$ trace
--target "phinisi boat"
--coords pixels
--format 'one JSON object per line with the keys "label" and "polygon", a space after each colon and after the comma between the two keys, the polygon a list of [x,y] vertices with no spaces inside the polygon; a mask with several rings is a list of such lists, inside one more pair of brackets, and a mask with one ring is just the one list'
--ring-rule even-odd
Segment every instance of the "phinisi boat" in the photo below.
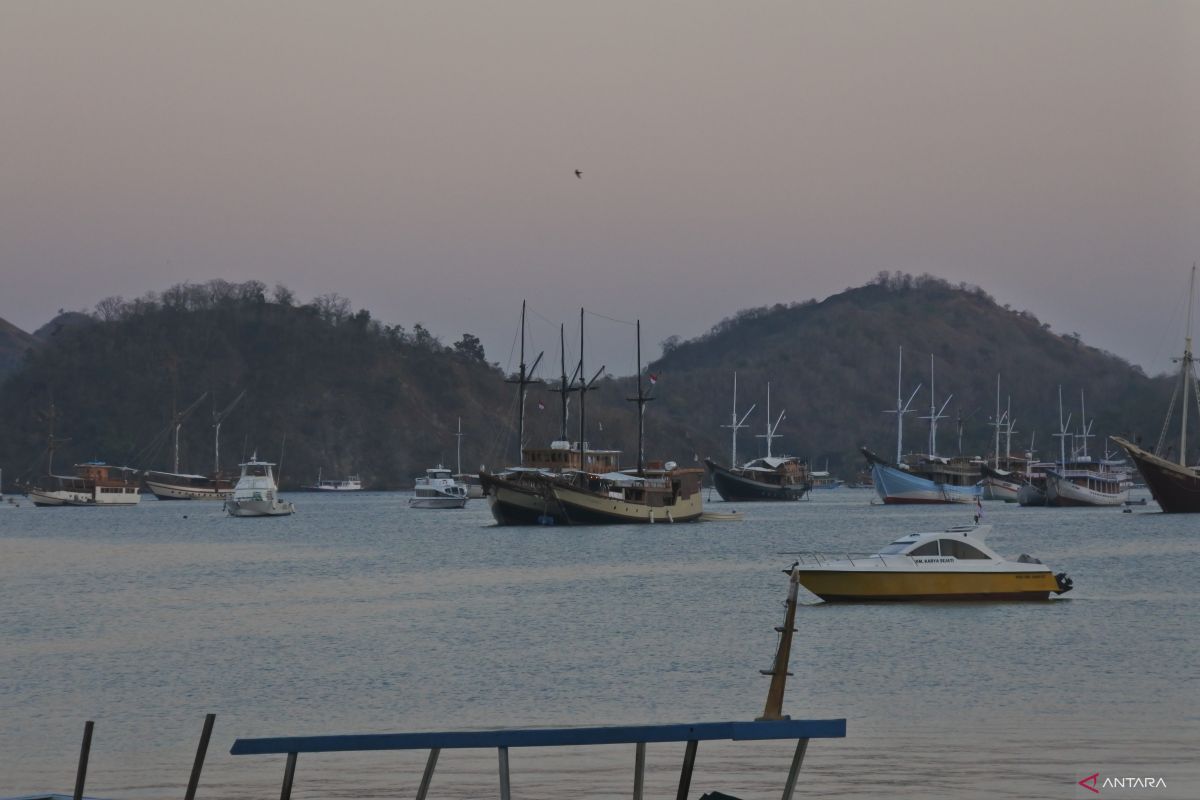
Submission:
{"label": "phinisi boat", "polygon": [[[1184,351],[1180,361],[1179,379],[1157,443],[1153,451],[1142,448],[1140,441],[1135,443],[1118,436],[1110,437],[1125,451],[1136,466],[1155,500],[1166,513],[1200,513],[1200,466],[1187,464],[1188,443],[1187,439],[1190,392],[1200,399],[1200,387],[1195,374],[1191,332],[1193,297],[1196,269],[1193,265],[1190,282],[1188,317]],[[1176,400],[1182,390],[1182,411],[1177,462],[1166,458],[1164,448]]]}
{"label": "phinisi boat", "polygon": [[739,465],[737,454],[737,430],[745,426],[745,420],[754,409],[754,405],[739,419],[736,406],[737,390],[737,377],[734,373],[732,424],[721,426],[732,428],[732,445],[730,466],[721,466],[708,457],[704,462],[712,477],[714,487],[725,502],[736,502],[802,499],[812,488],[812,477],[808,464],[796,457],[772,455],[772,440],[781,436],[775,432],[785,417],[785,412],[781,411],[778,418],[772,423],[770,409],[770,383],[767,387],[766,432],[758,436],[766,441],[766,455]]}
{"label": "phinisi boat", "polygon": [[214,471],[208,475],[181,473],[179,463],[179,432],[183,419],[191,409],[180,415],[174,415],[173,425],[174,435],[174,453],[173,472],[151,470],[145,471],[142,476],[144,485],[160,500],[225,500],[233,496],[235,481],[221,472],[219,447],[221,426],[226,418],[246,394],[243,390],[222,412],[213,412],[214,444]]}
{"label": "phinisi boat", "polygon": [[931,401],[930,414],[929,449],[927,454],[903,454],[903,415],[910,412],[912,401],[921,387],[917,386],[906,403],[902,396],[902,351],[901,347],[896,408],[885,413],[895,413],[897,417],[897,446],[895,462],[889,462],[866,447],[859,448],[870,465],[874,488],[884,504],[924,504],[975,503],[981,496],[979,460],[960,457],[949,458],[936,456],[936,441],[937,421],[944,418],[943,413],[953,395],[948,396],[940,409],[937,407],[932,378],[932,355],[931,360]]}
{"label": "phinisi boat", "polygon": [[[643,390],[640,350],[640,320],[637,327],[637,397],[627,398],[638,405],[638,460],[636,469],[617,472],[568,471],[557,477],[545,479],[569,524],[640,524],[660,522],[690,522],[699,520],[703,511],[702,484],[703,470],[696,468],[680,468],[672,461],[661,465],[647,464],[644,454],[644,405],[654,399]],[[586,430],[586,410],[581,401],[580,418],[580,461],[584,462],[583,442]],[[582,334],[583,312],[581,308],[581,338]]]}
{"label": "phinisi boat", "polygon": [[[1013,503],[1018,502],[1019,493],[1024,482],[1022,474],[1026,469],[1031,458],[1013,457],[1011,450],[1011,440],[1015,430],[1015,421],[1011,415],[1011,399],[1002,413],[1000,406],[1000,374],[997,378],[996,412],[991,424],[994,428],[995,438],[991,464],[984,462],[978,466],[982,475],[981,486],[984,500],[993,500]],[[1003,455],[1001,454],[1000,439],[1002,431],[1005,438],[1005,446]]]}
{"label": "phinisi boat", "polygon": [[[1087,452],[1087,439],[1091,437],[1092,421],[1086,421],[1086,409],[1081,391],[1081,410],[1080,433],[1067,433],[1070,417],[1062,421],[1062,394],[1059,386],[1060,432],[1056,436],[1060,438],[1060,462],[1054,467],[1046,470],[1046,493],[1048,505],[1064,507],[1079,506],[1121,506],[1127,500],[1132,483],[1126,462],[1107,459],[1093,459]],[[1066,448],[1066,440],[1070,436],[1073,442],[1069,459]]]}
{"label": "phinisi boat", "polygon": [[250,461],[241,464],[241,474],[232,495],[225,502],[225,509],[230,516],[241,517],[284,516],[294,513],[294,507],[292,503],[279,498],[279,492],[273,473],[274,462],[259,461],[255,452]]}
{"label": "phinisi boat", "polygon": [[[480,471],[478,478],[496,523],[503,525],[567,524],[567,520],[546,479],[559,475],[566,470],[590,470],[596,472],[610,472],[619,469],[619,451],[592,449],[585,442],[574,448],[568,437],[568,411],[571,392],[580,392],[581,415],[585,405],[585,396],[604,367],[588,383],[582,375],[582,359],[570,379],[565,372],[565,327],[560,325],[560,350],[561,376],[560,385],[553,390],[560,394],[561,426],[559,437],[547,447],[529,448],[524,445],[526,387],[538,382],[531,377],[544,354],[540,353],[528,369],[525,360],[525,303],[522,304],[519,373],[507,382],[517,384],[517,432],[518,456],[516,464],[496,473]],[[576,376],[580,385],[574,386]]]}
{"label": "phinisi boat", "polygon": [[94,461],[74,465],[74,475],[69,476],[48,474],[41,479],[39,485],[28,490],[28,496],[36,507],[70,506],[114,507],[136,505],[140,500],[140,489],[133,470],[115,467]]}
{"label": "phinisi boat", "polygon": [[807,553],[791,568],[802,586],[827,602],[886,601],[1045,600],[1052,594],[1061,594],[1070,590],[1074,583],[1063,573],[1055,573],[1037,559],[1024,555],[1014,561],[1006,560],[988,547],[984,540],[991,530],[989,525],[970,525],[934,532],[913,533],[899,538],[872,555],[843,555],[839,558]]}

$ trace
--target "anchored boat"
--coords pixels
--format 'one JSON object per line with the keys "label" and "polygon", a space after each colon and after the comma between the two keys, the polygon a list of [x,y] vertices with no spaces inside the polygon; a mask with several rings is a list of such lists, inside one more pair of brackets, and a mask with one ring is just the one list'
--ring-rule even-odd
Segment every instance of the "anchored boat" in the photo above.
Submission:
{"label": "anchored boat", "polygon": [[433,509],[461,509],[466,505],[468,498],[466,485],[456,480],[452,475],[450,470],[440,465],[436,468],[426,469],[426,475],[415,479],[414,496],[408,500],[411,508]]}
{"label": "anchored boat", "polygon": [[1060,594],[1070,590],[1074,583],[1063,573],[1055,574],[1037,559],[1022,554],[1016,561],[1006,560],[988,547],[984,540],[991,530],[991,525],[954,527],[936,532],[912,533],[897,539],[874,554],[831,558],[818,554],[806,554],[792,567],[804,587],[827,602],[872,601],[1046,600],[1051,593]]}
{"label": "anchored boat", "polygon": [[278,497],[278,490],[273,473],[274,462],[259,461],[255,452],[251,460],[241,464],[241,474],[232,494],[225,502],[225,509],[229,515],[239,517],[283,516],[294,513],[294,507],[291,502],[282,500]]}

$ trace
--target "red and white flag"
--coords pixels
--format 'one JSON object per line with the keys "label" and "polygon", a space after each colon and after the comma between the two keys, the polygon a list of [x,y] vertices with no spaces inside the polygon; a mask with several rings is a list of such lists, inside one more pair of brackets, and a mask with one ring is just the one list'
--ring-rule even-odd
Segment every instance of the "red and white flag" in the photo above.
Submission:
{"label": "red and white flag", "polygon": [[648,378],[651,385],[655,385],[658,379],[657,375],[648,373]]}
{"label": "red and white flag", "polygon": [[545,410],[545,405],[543,401],[539,400],[537,404],[537,406],[539,411],[544,410]]}

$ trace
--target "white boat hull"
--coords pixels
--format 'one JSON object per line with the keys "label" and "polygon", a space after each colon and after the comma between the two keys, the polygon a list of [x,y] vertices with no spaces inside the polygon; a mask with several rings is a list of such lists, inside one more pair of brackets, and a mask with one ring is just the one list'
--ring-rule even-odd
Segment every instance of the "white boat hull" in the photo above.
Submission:
{"label": "white boat hull", "polygon": [[44,507],[71,506],[116,507],[137,505],[140,501],[140,493],[135,489],[106,492],[84,492],[68,490],[51,490],[31,489],[28,495],[34,505]]}
{"label": "white boat hull", "polygon": [[157,498],[171,500],[226,500],[234,494],[232,489],[219,490],[214,488],[186,487],[164,483],[147,479],[145,483],[148,488]]}
{"label": "white boat hull", "polygon": [[983,489],[983,499],[1008,502],[1017,502],[1021,484],[1002,480],[989,476],[980,481]]}
{"label": "white boat hull", "polygon": [[460,509],[466,506],[468,497],[414,497],[409,499],[409,505],[412,508],[425,509]]}
{"label": "white boat hull", "polygon": [[1054,473],[1048,473],[1046,487],[1047,499],[1051,505],[1068,506],[1122,506],[1129,496],[1129,489],[1126,487],[1116,492],[1108,492],[1077,484]]}
{"label": "white boat hull", "polygon": [[225,509],[230,516],[240,517],[285,516],[294,513],[293,503],[275,498],[265,498],[259,499],[238,499],[230,498],[225,501]]}

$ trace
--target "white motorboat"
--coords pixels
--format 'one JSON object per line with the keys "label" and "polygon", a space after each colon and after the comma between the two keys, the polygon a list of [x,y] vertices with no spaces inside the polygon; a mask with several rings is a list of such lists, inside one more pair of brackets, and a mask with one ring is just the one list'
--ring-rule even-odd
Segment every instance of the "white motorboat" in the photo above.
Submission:
{"label": "white motorboat", "polygon": [[428,509],[456,509],[465,507],[468,497],[468,487],[453,477],[450,470],[440,466],[428,469],[425,476],[419,477],[415,480],[414,495],[409,501],[410,507]]}
{"label": "white motorboat", "polygon": [[1072,581],[1063,573],[1055,574],[1037,559],[1024,555],[1013,561],[1000,557],[984,541],[992,526],[967,525],[936,532],[914,533],[901,537],[872,555],[831,558],[818,554],[806,554],[793,566],[797,579],[804,587],[827,602],[846,601],[1046,600],[1051,593],[1062,594],[1072,589]]}
{"label": "white motorboat", "polygon": [[345,480],[327,479],[323,479],[321,470],[319,470],[317,481],[313,484],[303,487],[307,491],[337,492],[348,491],[361,491],[363,487],[361,479],[356,475],[350,475]]}
{"label": "white motorboat", "polygon": [[241,474],[231,497],[225,501],[225,509],[231,516],[240,517],[282,516],[294,513],[293,503],[279,499],[278,490],[273,473],[274,462],[258,461],[256,452],[249,461],[241,464]]}

